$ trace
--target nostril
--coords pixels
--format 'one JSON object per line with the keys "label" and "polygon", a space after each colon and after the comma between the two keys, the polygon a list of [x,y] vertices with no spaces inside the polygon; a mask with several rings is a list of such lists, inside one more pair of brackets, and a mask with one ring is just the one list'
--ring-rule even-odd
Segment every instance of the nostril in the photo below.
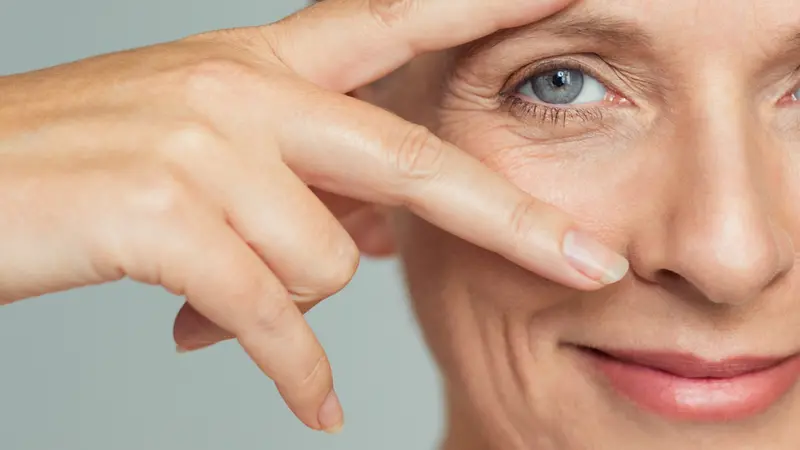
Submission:
{"label": "nostril", "polygon": [[661,269],[654,273],[654,282],[666,290],[682,298],[687,299],[708,300],[708,297],[699,286],[694,283],[678,272],[666,269]]}
{"label": "nostril", "polygon": [[684,278],[679,274],[671,270],[661,269],[656,272],[655,277],[657,282],[661,284],[672,284],[680,282]]}

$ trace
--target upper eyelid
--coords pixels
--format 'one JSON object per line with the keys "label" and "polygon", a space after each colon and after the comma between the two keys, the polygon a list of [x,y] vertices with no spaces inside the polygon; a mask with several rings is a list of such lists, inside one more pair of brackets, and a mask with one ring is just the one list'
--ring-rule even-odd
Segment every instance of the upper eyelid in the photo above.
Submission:
{"label": "upper eyelid", "polygon": [[595,78],[608,88],[608,84],[614,84],[607,81],[607,77],[600,73],[596,69],[574,57],[553,57],[545,60],[534,62],[511,74],[508,78],[501,92],[509,92],[519,88],[532,77],[538,74],[559,68],[564,69],[580,70]]}

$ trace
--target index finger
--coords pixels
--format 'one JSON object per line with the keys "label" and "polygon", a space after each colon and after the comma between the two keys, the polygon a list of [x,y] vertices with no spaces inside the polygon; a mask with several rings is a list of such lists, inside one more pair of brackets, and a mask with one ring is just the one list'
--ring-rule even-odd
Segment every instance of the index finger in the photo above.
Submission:
{"label": "index finger", "polygon": [[[542,277],[578,289],[593,290],[620,280],[628,270],[628,260],[581,231],[572,217],[556,207],[534,198],[469,154],[442,140],[425,128],[408,122],[385,110],[335,93],[323,92],[315,95],[314,108],[301,102],[297,106],[308,113],[284,120],[279,144],[287,164],[303,175],[305,181],[322,189],[367,202],[403,206],[434,225],[478,246],[499,254]],[[309,123],[326,124],[315,128],[315,133],[300,132]]]}
{"label": "index finger", "polygon": [[347,92],[376,80],[393,71],[420,54],[454,47],[482,38],[500,30],[524,25],[544,18],[562,9],[574,0],[322,0],[320,3],[299,12],[267,28],[272,47],[283,63],[296,73],[319,86],[339,92]]}

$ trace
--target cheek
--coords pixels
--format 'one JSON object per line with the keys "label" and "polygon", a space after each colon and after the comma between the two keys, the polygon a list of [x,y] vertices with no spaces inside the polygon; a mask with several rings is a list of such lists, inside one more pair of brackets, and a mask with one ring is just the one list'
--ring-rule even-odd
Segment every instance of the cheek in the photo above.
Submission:
{"label": "cheek", "polygon": [[674,153],[659,151],[658,144],[665,136],[655,130],[610,134],[595,134],[578,140],[534,142],[518,133],[519,124],[510,126],[487,113],[462,114],[445,112],[437,134],[475,157],[492,170],[500,174],[532,197],[556,206],[572,216],[578,224],[611,246],[622,249],[635,231],[645,223],[649,223],[664,210],[664,205],[677,201],[677,190],[671,189],[677,180],[667,174],[679,172],[681,162]]}
{"label": "cheek", "polygon": [[574,292],[537,276],[519,267],[500,256],[480,248],[445,232],[406,212],[397,212],[394,217],[394,224],[399,253],[402,257],[408,285],[418,311],[424,313],[419,308],[435,310],[467,308],[474,309],[493,315],[516,311],[532,312],[542,310],[557,303],[559,299],[575,296]]}
{"label": "cheek", "polygon": [[[464,115],[457,121],[442,113],[442,126],[436,130],[439,135],[475,157],[536,199],[553,204],[574,217],[576,222],[606,244],[622,252],[641,230],[651,229],[657,224],[666,222],[664,214],[678,198],[673,185],[680,177],[668,176],[680,162],[668,152],[656,152],[660,136],[650,136],[652,140],[599,138],[545,145],[533,145],[482,114]],[[590,294],[573,291],[554,284],[520,268],[501,257],[462,241],[408,214],[398,213],[395,218],[401,253],[405,262],[409,286],[422,322],[447,320],[440,311],[468,309],[490,316],[511,313],[527,320],[534,316],[544,318],[549,312],[579,300],[589,300]]]}
{"label": "cheek", "polygon": [[[589,300],[592,294],[568,289],[525,270],[498,255],[478,247],[439,229],[409,213],[397,211],[392,220],[398,252],[402,260],[406,281],[413,307],[428,341],[440,360],[448,360],[462,343],[480,338],[481,330],[503,317],[512,319],[516,326],[524,328],[535,317],[537,321],[536,335],[547,343],[558,335],[562,320],[556,318],[564,307],[582,300]],[[476,341],[475,345],[486,344]]]}

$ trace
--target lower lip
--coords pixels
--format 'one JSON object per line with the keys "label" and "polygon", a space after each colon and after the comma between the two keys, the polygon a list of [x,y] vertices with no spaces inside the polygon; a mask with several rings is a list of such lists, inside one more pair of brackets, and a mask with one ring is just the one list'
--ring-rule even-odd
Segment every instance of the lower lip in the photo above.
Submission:
{"label": "lower lip", "polygon": [[788,392],[800,376],[800,356],[796,356],[768,369],[728,378],[685,378],[640,365],[621,361],[581,349],[581,353],[601,372],[615,390],[641,407],[666,417],[680,420],[717,422],[741,420],[764,412]]}

